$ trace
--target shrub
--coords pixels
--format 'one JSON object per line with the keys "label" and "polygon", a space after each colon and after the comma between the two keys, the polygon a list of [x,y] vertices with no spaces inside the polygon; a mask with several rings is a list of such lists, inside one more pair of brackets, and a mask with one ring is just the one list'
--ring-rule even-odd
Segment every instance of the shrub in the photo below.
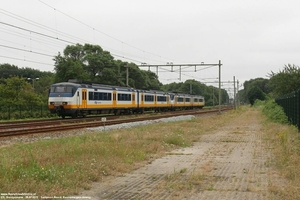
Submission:
{"label": "shrub", "polygon": [[273,100],[264,101],[256,100],[254,106],[262,110],[263,114],[267,116],[270,120],[276,123],[286,124],[288,123],[288,119],[282,107],[275,103],[275,101]]}

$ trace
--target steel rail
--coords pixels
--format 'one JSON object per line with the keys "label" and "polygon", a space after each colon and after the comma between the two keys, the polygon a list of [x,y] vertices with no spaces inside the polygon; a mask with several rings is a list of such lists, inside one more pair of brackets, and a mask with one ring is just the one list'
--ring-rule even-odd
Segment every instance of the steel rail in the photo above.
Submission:
{"label": "steel rail", "polygon": [[[188,115],[200,115],[210,113],[218,113],[218,110],[207,110],[201,112],[197,111],[181,113],[174,113],[163,115],[159,115],[143,117],[126,119],[119,119],[103,121],[94,121],[78,123],[57,124],[46,124],[43,126],[37,126],[33,124],[31,126],[20,128],[22,129],[7,129],[0,131],[0,137],[8,137],[20,135],[34,134],[39,133],[55,132],[62,131],[66,131],[78,129],[89,128],[89,127],[106,126],[125,123],[135,122],[139,121],[152,120],[171,117],[177,116]],[[228,108],[224,108],[223,111],[229,110],[228,109]]]}

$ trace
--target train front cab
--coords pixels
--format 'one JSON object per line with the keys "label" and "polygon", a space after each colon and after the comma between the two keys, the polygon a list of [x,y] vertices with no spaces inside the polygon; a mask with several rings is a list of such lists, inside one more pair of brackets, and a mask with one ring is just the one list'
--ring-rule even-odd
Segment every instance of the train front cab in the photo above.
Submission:
{"label": "train front cab", "polygon": [[60,83],[58,84],[54,84],[50,87],[49,91],[49,95],[48,106],[50,113],[55,113],[63,118],[65,118],[65,116],[72,116],[78,107],[80,102],[80,98],[79,91],[78,92],[79,86],[76,84],[64,83]]}

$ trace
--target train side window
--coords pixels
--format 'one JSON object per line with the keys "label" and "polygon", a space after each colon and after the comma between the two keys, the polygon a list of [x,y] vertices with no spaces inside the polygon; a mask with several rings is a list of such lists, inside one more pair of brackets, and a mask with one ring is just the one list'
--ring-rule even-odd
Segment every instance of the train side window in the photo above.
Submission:
{"label": "train side window", "polygon": [[111,99],[111,93],[103,93],[103,99],[102,100],[110,101]]}
{"label": "train side window", "polygon": [[77,95],[79,98],[79,92],[78,90]]}
{"label": "train side window", "polygon": [[182,97],[178,97],[177,101],[179,102],[183,102],[183,98]]}
{"label": "train side window", "polygon": [[153,102],[154,100],[154,96],[152,95],[145,95],[145,102]]}
{"label": "train side window", "polygon": [[94,99],[92,100],[100,100],[100,96],[98,92],[94,92]]}
{"label": "train side window", "polygon": [[160,102],[165,102],[167,100],[166,96],[157,96],[157,101]]}
{"label": "train side window", "polygon": [[123,94],[119,93],[118,96],[118,101],[131,101],[131,94]]}
{"label": "train side window", "polygon": [[93,92],[89,92],[89,100],[93,100]]}

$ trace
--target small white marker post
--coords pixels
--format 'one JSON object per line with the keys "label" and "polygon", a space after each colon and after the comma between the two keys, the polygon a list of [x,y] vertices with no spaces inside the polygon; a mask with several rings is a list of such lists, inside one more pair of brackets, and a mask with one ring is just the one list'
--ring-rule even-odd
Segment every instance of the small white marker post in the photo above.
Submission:
{"label": "small white marker post", "polygon": [[105,127],[106,117],[102,117],[101,120],[104,124],[104,130],[105,132]]}

